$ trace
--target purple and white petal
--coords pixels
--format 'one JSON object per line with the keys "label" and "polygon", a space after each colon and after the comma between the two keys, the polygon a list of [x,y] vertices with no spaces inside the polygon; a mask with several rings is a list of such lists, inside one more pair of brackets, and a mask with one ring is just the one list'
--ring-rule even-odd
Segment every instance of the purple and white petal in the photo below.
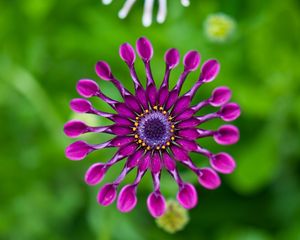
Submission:
{"label": "purple and white petal", "polygon": [[134,185],[127,185],[125,186],[124,186],[119,194],[117,201],[117,208],[122,212],[128,212],[132,210],[136,205],[137,201],[136,192],[136,186]]}
{"label": "purple and white petal", "polygon": [[200,171],[200,173],[198,179],[199,183],[204,187],[208,189],[214,189],[218,188],[221,184],[221,180],[217,173],[212,169],[210,168],[202,168]]}
{"label": "purple and white petal", "polygon": [[224,145],[228,145],[237,143],[239,139],[240,134],[239,133],[239,129],[236,127],[232,125],[223,125],[215,132],[213,136],[215,141],[219,144]]}
{"label": "purple and white petal", "polygon": [[233,172],[236,166],[236,164],[234,160],[229,154],[222,152],[223,153],[219,153],[211,157],[210,162],[211,166],[217,171],[224,174],[229,174]]}
{"label": "purple and white petal", "polygon": [[107,170],[107,168],[106,164],[102,163],[95,163],[88,169],[85,175],[85,182],[89,185],[95,185],[99,183],[100,183],[104,176]]}
{"label": "purple and white petal", "polygon": [[156,218],[161,216],[165,213],[166,207],[166,203],[165,199],[161,194],[156,192],[152,192],[149,196],[147,200],[147,203],[148,209],[151,215]]}
{"label": "purple and white petal", "polygon": [[98,202],[100,205],[107,206],[113,203],[116,198],[117,194],[116,187],[114,184],[105,184],[100,190],[97,197]]}
{"label": "purple and white petal", "polygon": [[183,184],[179,191],[177,195],[177,199],[178,201],[184,208],[189,209],[193,208],[197,205],[198,199],[197,192],[195,188],[192,184],[186,183],[184,184]]}

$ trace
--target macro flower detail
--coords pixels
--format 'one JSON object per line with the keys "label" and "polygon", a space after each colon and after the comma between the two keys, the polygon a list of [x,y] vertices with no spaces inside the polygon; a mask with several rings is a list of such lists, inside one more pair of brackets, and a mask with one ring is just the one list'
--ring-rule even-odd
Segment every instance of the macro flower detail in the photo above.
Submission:
{"label": "macro flower detail", "polygon": [[[215,130],[208,130],[197,127],[203,123],[216,118],[229,122],[238,118],[240,114],[239,105],[229,101],[231,97],[231,90],[225,86],[215,88],[210,97],[194,105],[192,101],[201,85],[213,81],[221,68],[217,60],[211,59],[203,63],[199,78],[190,90],[183,94],[180,94],[183,84],[190,73],[197,70],[200,64],[200,54],[196,51],[188,51],[183,58],[183,71],[174,87],[169,87],[169,79],[171,72],[180,62],[180,56],[178,50],[173,48],[168,50],[165,54],[166,67],[164,77],[160,86],[154,81],[150,64],[153,54],[153,49],[149,40],[143,37],[137,40],[136,47],[137,52],[144,64],[146,72],[146,87],[144,87],[137,76],[134,63],[136,59],[135,51],[131,45],[127,43],[121,45],[119,52],[121,59],[127,64],[134,85],[135,93],[129,92],[113,74],[109,65],[102,60],[97,63],[95,69],[97,74],[101,79],[111,82],[118,90],[124,101],[120,102],[113,99],[104,94],[95,81],[88,79],[79,80],[76,87],[77,91],[83,98],[78,98],[71,100],[70,105],[72,110],[78,113],[92,114],[109,119],[114,123],[107,126],[89,126],[82,121],[72,120],[65,124],[64,131],[66,135],[73,138],[89,132],[96,133],[107,133],[114,136],[111,140],[98,144],[90,144],[85,141],[79,140],[69,145],[65,152],[68,158],[75,161],[84,159],[90,153],[105,148],[117,148],[116,152],[111,159],[106,162],[95,163],[86,171],[85,182],[90,185],[95,185],[101,182],[106,173],[112,166],[125,159],[123,170],[114,182],[105,184],[100,190],[97,197],[98,203],[106,207],[117,199],[117,208],[122,212],[129,212],[137,205],[137,188],[145,173],[149,171],[152,176],[154,189],[147,199],[148,210],[153,217],[160,217],[166,210],[166,201],[160,190],[160,182],[161,172],[165,169],[174,179],[178,186],[177,200],[184,208],[189,209],[196,206],[198,199],[195,187],[181,178],[178,169],[178,164],[182,164],[195,173],[200,184],[207,189],[214,189],[220,186],[221,182],[218,173],[227,174],[231,173],[235,167],[235,160],[228,154],[223,152],[215,154],[200,146],[195,140],[207,137],[212,137],[216,143],[223,145],[234,144],[239,140],[239,129],[232,125],[226,124]],[[94,108],[86,98],[98,98],[108,104],[116,113],[107,113]],[[192,151],[208,158],[211,167],[198,168],[189,155]],[[134,182],[124,186],[117,195],[117,189],[128,173],[134,169],[138,170]],[[220,108],[215,112],[203,115],[197,113],[206,106],[211,106]]]}
{"label": "macro flower detail", "polygon": [[[152,23],[152,16],[154,4],[155,0],[145,0],[142,21],[143,25],[146,27],[150,26]],[[158,12],[156,18],[156,19],[158,23],[162,23],[165,21],[167,14],[167,0],[158,0]],[[136,0],[126,0],[122,8],[119,12],[118,14],[119,18],[123,19],[126,18],[131,9],[136,2]],[[189,0],[180,0],[182,5],[186,7],[189,6],[190,2]],[[107,5],[111,3],[113,1],[111,0],[102,0],[103,4]]]}

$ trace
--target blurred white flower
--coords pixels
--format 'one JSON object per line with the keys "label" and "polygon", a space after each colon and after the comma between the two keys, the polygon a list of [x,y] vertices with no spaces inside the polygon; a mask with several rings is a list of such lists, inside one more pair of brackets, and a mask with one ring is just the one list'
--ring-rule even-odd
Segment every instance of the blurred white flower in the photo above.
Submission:
{"label": "blurred white flower", "polygon": [[[152,22],[153,7],[155,0],[143,0],[145,1],[144,6],[144,10],[142,20],[143,25],[146,27],[150,26]],[[167,13],[167,0],[157,0],[158,2],[158,12],[156,18],[156,19],[158,23],[162,23],[165,21]],[[126,18],[132,7],[136,2],[136,0],[126,0],[122,8],[121,9],[118,14],[119,18],[123,19]],[[186,7],[189,6],[190,2],[189,0],[180,0],[182,5]],[[102,0],[103,4],[107,5],[111,3],[113,1],[111,0]]]}
{"label": "blurred white flower", "polygon": [[217,14],[212,14],[207,17],[204,23],[204,30],[206,35],[209,39],[210,40],[214,42],[224,42],[230,38],[234,32],[236,28],[236,23],[234,19],[230,16],[227,15],[223,13],[215,13]]}

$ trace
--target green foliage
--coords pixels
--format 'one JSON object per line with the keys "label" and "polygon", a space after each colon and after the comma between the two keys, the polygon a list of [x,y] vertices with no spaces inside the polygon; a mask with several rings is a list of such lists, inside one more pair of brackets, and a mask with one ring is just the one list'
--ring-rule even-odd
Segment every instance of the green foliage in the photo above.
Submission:
{"label": "green foliage", "polygon": [[[0,2],[0,109],[1,113],[0,221],[0,239],[16,240],[115,239],[144,239],[267,240],[271,239],[286,240],[300,239],[300,179],[299,175],[300,165],[300,70],[299,66],[300,46],[300,6],[297,0],[238,1],[214,0],[191,0],[190,8],[181,8],[179,1],[168,1],[169,9],[167,21],[162,25],[154,23],[149,29],[141,26],[142,2],[137,3],[126,20],[122,21],[117,18],[117,13],[124,1],[116,0],[109,6],[102,5],[100,0],[90,1],[78,0],[70,1],[48,0],[10,0]],[[118,46],[125,41],[134,44],[139,36],[146,36],[153,42],[155,53],[152,65],[156,80],[162,79],[164,69],[163,58],[164,51],[172,46],[178,48],[182,55],[189,49],[200,50],[203,59],[218,58],[223,66],[220,75],[215,82],[206,85],[199,92],[197,100],[204,99],[216,85],[227,85],[233,89],[233,100],[241,104],[242,116],[236,123],[241,131],[241,141],[235,146],[221,147],[210,140],[202,143],[214,152],[228,150],[237,160],[237,170],[232,176],[222,176],[223,184],[221,188],[211,192],[199,188],[199,205],[190,212],[190,222],[184,230],[171,236],[158,227],[146,210],[146,197],[152,188],[150,176],[146,176],[145,180],[139,187],[139,199],[137,207],[133,212],[126,215],[118,212],[114,206],[105,208],[98,206],[95,199],[98,187],[86,187],[83,181],[84,172],[92,162],[105,161],[112,152],[106,151],[99,152],[76,164],[67,160],[64,155],[64,148],[70,141],[62,133],[63,124],[73,116],[68,106],[70,99],[78,96],[75,91],[76,81],[81,78],[96,78],[93,68],[96,61],[100,59],[108,61],[117,77],[131,90],[132,86],[127,69],[118,56]],[[236,31],[230,40],[221,44],[209,42],[204,33],[203,24],[208,14],[223,12],[236,20]],[[162,190],[166,197],[175,197],[177,188],[164,172],[162,183]],[[99,81],[102,89],[113,98],[121,99],[110,83]],[[197,183],[196,177],[182,168],[183,179]],[[104,181],[112,180],[123,166],[119,165],[110,172]],[[192,73],[184,87],[184,91],[190,88],[198,75]],[[88,134],[87,139],[92,142],[102,142],[107,136],[93,137]],[[138,75],[145,79],[142,63],[137,63]],[[172,85],[180,73],[182,67],[172,73]],[[106,103],[97,103],[97,107],[110,112]],[[201,166],[203,158],[193,154],[194,161]],[[105,120],[89,119],[93,124],[102,124]],[[220,122],[212,122],[208,127],[216,128]],[[132,174],[126,181],[132,181]]]}

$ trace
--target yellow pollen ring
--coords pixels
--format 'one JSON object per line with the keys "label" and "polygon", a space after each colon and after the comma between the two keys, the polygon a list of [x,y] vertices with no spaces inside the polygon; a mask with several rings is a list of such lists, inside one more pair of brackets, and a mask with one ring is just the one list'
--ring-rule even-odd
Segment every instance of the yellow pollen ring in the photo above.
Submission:
{"label": "yellow pollen ring", "polygon": [[133,127],[133,131],[136,131],[138,129],[135,127]]}
{"label": "yellow pollen ring", "polygon": [[173,137],[172,135],[171,140],[174,141],[175,139],[174,135]]}

